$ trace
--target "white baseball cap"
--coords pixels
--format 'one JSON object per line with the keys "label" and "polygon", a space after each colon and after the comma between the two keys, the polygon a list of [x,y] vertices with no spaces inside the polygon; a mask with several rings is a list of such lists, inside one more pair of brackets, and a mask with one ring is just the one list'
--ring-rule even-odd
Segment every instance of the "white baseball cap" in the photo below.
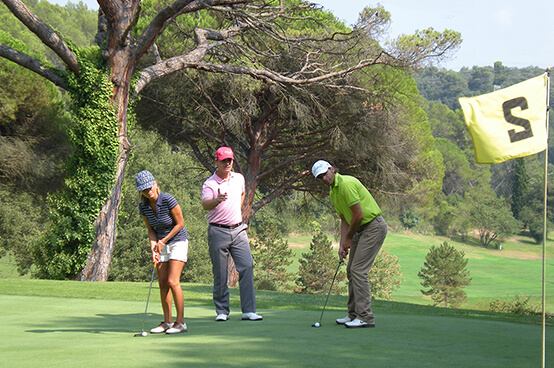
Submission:
{"label": "white baseball cap", "polygon": [[315,162],[312,167],[312,173],[316,179],[320,175],[326,173],[328,169],[332,167],[332,165],[326,161],[322,160],[318,160],[320,161]]}

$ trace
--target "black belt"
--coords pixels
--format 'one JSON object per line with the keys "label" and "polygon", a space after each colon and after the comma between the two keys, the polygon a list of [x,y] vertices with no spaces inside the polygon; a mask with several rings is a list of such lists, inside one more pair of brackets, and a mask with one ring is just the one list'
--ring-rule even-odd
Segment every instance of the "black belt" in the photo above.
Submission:
{"label": "black belt", "polygon": [[234,225],[225,225],[214,223],[209,223],[209,225],[210,225],[222,228],[229,229],[233,229],[243,224],[241,222]]}

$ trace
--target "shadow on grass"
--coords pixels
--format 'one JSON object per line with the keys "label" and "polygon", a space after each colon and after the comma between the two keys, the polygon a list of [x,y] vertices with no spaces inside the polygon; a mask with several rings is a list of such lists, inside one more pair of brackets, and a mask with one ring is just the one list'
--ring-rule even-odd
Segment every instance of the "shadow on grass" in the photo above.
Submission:
{"label": "shadow on grass", "polygon": [[[377,328],[351,330],[335,324],[333,319],[344,315],[333,310],[326,311],[321,328],[312,328],[311,324],[319,319],[319,310],[261,310],[264,321],[240,321],[240,310],[232,308],[230,321],[215,323],[212,307],[189,307],[185,311],[189,332],[175,336],[149,335],[145,338],[132,338],[133,334],[141,332],[142,313],[102,313],[87,315],[86,308],[101,309],[112,308],[111,301],[89,301],[78,299],[72,307],[80,311],[70,316],[51,315],[60,309],[55,305],[45,308],[46,322],[37,323],[25,333],[37,334],[44,349],[50,349],[62,339],[72,341],[65,349],[90,357],[86,364],[101,367],[103,362],[121,361],[144,367],[162,362],[165,367],[342,367],[438,367],[453,366],[512,367],[533,366],[540,360],[535,337],[539,327],[489,321],[492,313],[467,315],[462,311],[453,316],[452,310],[392,302],[376,301]],[[148,313],[145,326],[147,330],[159,322],[161,314]],[[53,354],[41,357],[43,363],[61,362],[64,357]],[[73,358],[75,364],[84,364],[84,358]],[[129,308],[128,303],[112,307],[118,309]],[[60,337],[51,341],[46,335]],[[517,355],[512,348],[517,345]]]}

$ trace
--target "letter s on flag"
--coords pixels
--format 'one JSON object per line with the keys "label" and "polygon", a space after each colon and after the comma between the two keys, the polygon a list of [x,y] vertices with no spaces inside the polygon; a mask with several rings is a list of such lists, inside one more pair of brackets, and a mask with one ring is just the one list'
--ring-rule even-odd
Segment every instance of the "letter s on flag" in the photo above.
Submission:
{"label": "letter s on flag", "polygon": [[473,141],[476,162],[488,164],[503,162],[512,159],[526,156],[540,152],[546,149],[548,140],[547,123],[547,97],[548,75],[544,74],[528,80],[494,92],[470,98],[463,98],[459,99],[468,129]]}

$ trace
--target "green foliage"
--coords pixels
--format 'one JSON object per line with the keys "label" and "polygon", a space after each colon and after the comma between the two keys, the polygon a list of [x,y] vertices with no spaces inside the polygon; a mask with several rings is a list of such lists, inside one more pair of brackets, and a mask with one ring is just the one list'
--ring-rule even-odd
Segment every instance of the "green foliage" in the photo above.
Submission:
{"label": "green foliage", "polygon": [[494,196],[486,198],[473,198],[474,202],[470,211],[473,227],[476,228],[479,234],[479,239],[482,244],[486,246],[490,245],[495,240],[500,241],[517,231],[520,227],[520,222],[514,218],[504,199]]}
{"label": "green foliage", "polygon": [[456,215],[456,208],[445,200],[444,200],[439,203],[437,214],[432,218],[432,222],[434,229],[438,235],[449,235],[451,229],[452,223]]}
{"label": "green foliage", "polygon": [[416,63],[420,65],[430,64],[432,63],[426,60],[426,55],[432,55],[437,59],[445,57],[448,51],[453,51],[459,48],[462,41],[461,34],[455,31],[446,29],[442,33],[431,28],[420,30],[416,30],[415,33],[410,35],[402,34],[388,43],[393,46],[395,56],[397,56],[404,60],[408,60]]}
{"label": "green foliage", "polygon": [[[291,192],[280,196],[267,205],[257,211],[251,219],[249,226],[249,232],[255,236],[258,232],[263,230],[268,222],[274,223],[282,234],[286,236],[293,233],[313,233],[311,226],[314,221],[323,224],[324,229],[332,229],[336,227],[335,220],[332,213],[327,206],[319,201],[314,201],[312,196],[305,193]],[[255,199],[260,199],[264,196],[258,191]]]}
{"label": "green foliage", "polygon": [[[529,189],[525,198],[523,206],[519,213],[522,222],[524,222],[528,231],[530,236],[539,244],[543,242],[544,234],[544,174],[540,179],[531,181]],[[554,182],[548,179],[547,196],[547,229],[551,228],[551,227],[554,222]],[[552,166],[550,166],[548,171],[552,172]]]}
{"label": "green foliage", "polygon": [[458,147],[462,151],[472,150],[473,148],[472,142],[463,117],[461,110],[454,111],[444,104],[440,102],[419,98],[419,104],[426,113],[430,126],[433,137],[446,139]]}
{"label": "green foliage", "polygon": [[2,101],[0,111],[0,182],[14,184],[17,190],[27,190],[43,197],[48,191],[55,190],[59,185],[61,173],[60,168],[69,150],[65,128],[69,120],[69,116],[64,109],[61,93],[50,83],[27,70],[16,66],[4,60],[0,60],[0,101]]}
{"label": "green foliage", "polygon": [[459,306],[466,298],[466,293],[461,289],[471,284],[471,279],[467,270],[468,260],[464,259],[465,253],[460,251],[445,241],[438,247],[432,246],[425,258],[424,266],[418,273],[418,277],[422,279],[421,285],[429,290],[420,290],[425,295],[429,295],[436,305],[443,304],[445,308],[449,306],[454,307]]}
{"label": "green foliage", "polygon": [[292,279],[292,275],[287,271],[287,267],[292,263],[292,251],[289,247],[287,241],[282,239],[281,234],[277,228],[277,225],[270,220],[260,232],[259,230],[256,238],[251,240],[251,248],[254,261],[254,279],[257,289],[264,290],[271,290],[275,291],[280,290]]}
{"label": "green foliage", "polygon": [[[427,118],[418,104],[417,88],[411,76],[404,71],[382,66],[371,70],[372,81],[360,78],[359,85],[373,86],[379,93],[371,97],[354,95],[347,101],[341,102],[344,113],[340,112],[337,116],[351,116],[346,125],[339,127],[346,137],[332,153],[333,163],[341,173],[352,175],[358,178],[369,188],[374,189],[373,193],[378,203],[391,209],[411,208],[416,204],[422,206],[429,204],[440,190],[444,169],[440,154],[436,149]],[[386,196],[379,191],[405,193],[405,196]],[[360,98],[361,105],[356,104],[354,98]],[[400,217],[401,209],[395,215]]]}
{"label": "green foliage", "polygon": [[444,194],[449,195],[454,194],[463,195],[468,188],[473,177],[467,156],[457,147],[453,143],[446,139],[442,138],[437,138],[435,142],[437,147],[442,155],[445,168],[445,174],[443,179],[442,190]]}
{"label": "green foliage", "polygon": [[[333,251],[331,240],[318,228],[314,227],[318,231],[313,234],[309,252],[302,253],[302,257],[299,261],[300,265],[296,282],[300,288],[297,292],[304,293],[324,293],[329,291],[330,284],[337,266],[337,258]],[[345,279],[345,275],[343,271],[339,269],[331,292],[338,293],[341,291],[340,282]]]}
{"label": "green foliage", "polygon": [[[70,2],[64,6],[50,3],[46,1],[30,2],[25,2],[29,8],[42,20],[55,30],[65,39],[70,40],[75,45],[79,47],[90,47],[94,42],[94,38],[97,31],[97,12],[92,10],[87,9],[86,5],[80,1],[76,4]],[[25,50],[10,43],[5,43],[0,35],[1,42],[0,42],[34,57],[47,65],[51,64],[63,69],[63,64],[57,55],[50,49],[44,45],[38,37],[23,25],[8,9],[4,4],[0,4],[0,30],[8,33],[19,42],[25,45]]]}
{"label": "green foliage", "polygon": [[31,243],[32,244],[39,239],[43,231],[48,227],[47,212],[45,207],[40,199],[34,198],[28,193],[21,193],[14,187],[6,187],[0,186],[0,195],[3,199],[3,203],[0,207],[0,258],[7,252],[11,253],[14,257],[17,267],[18,273],[21,275],[27,274],[33,263]]}
{"label": "green foliage", "polygon": [[370,283],[371,295],[376,298],[390,300],[393,292],[399,288],[402,281],[402,274],[398,257],[389,253],[388,250],[381,249],[378,254],[368,275],[368,279]]}
{"label": "green foliage", "polygon": [[527,172],[525,162],[525,158],[519,158],[515,160],[514,167],[514,173],[512,179],[512,195],[511,208],[514,218],[521,220],[520,215],[519,215],[522,208],[525,206],[527,193],[528,191],[530,178]]}
{"label": "green foliage", "polygon": [[489,307],[491,312],[508,313],[520,315],[535,316],[542,315],[542,306],[537,303],[530,303],[530,297],[526,297],[525,295],[516,295],[513,299],[507,298],[501,298],[495,299],[491,301]]}
{"label": "green foliage", "polygon": [[402,213],[400,217],[400,220],[404,228],[409,229],[416,228],[421,221],[421,220],[420,216],[415,213],[415,212],[411,210],[407,210]]}
{"label": "green foliage", "polygon": [[152,269],[152,264],[146,227],[138,211],[139,196],[136,190],[134,179],[138,171],[147,170],[153,173],[161,190],[174,196],[178,201],[182,211],[186,230],[189,237],[189,255],[181,276],[181,281],[188,282],[210,283],[212,279],[211,261],[209,257],[206,233],[207,226],[206,213],[201,206],[201,186],[206,177],[203,170],[198,170],[196,163],[187,153],[183,152],[176,146],[171,146],[156,133],[144,131],[137,127],[132,133],[133,151],[124,176],[122,201],[118,219],[118,231],[115,243],[112,263],[108,280],[119,281],[149,281]]}
{"label": "green foliage", "polygon": [[439,102],[447,106],[452,111],[460,108],[458,98],[470,95],[467,81],[460,74],[450,70],[439,69],[436,67],[430,67],[424,69],[415,75],[415,79],[418,85],[419,92],[426,100]]}
{"label": "green foliage", "polygon": [[66,166],[65,188],[62,192],[52,195],[49,199],[52,227],[37,246],[34,253],[37,266],[36,276],[42,278],[64,279],[74,277],[83,267],[95,236],[94,223],[110,192],[115,175],[116,162],[119,151],[118,126],[117,112],[111,101],[112,86],[107,74],[103,70],[103,66],[90,61],[90,55],[98,55],[99,51],[95,49],[85,57],[79,50],[75,50],[80,61],[81,73],[80,77],[69,73],[67,80],[72,100],[71,108],[73,119],[68,131],[74,150]]}
{"label": "green foliage", "polygon": [[[354,73],[328,82],[337,85],[352,85],[360,88],[338,90],[320,85],[298,86],[273,85],[230,74],[213,74],[195,71],[183,71],[151,83],[141,92],[144,97],[137,106],[138,123],[145,127],[156,127],[170,142],[187,141],[208,167],[215,146],[224,143],[241,151],[236,167],[247,177],[256,178],[247,182],[247,192],[257,193],[252,212],[261,211],[283,188],[314,192],[319,189],[309,177],[297,179],[316,158],[312,155],[331,157],[343,173],[358,177],[380,197],[388,193],[408,193],[408,196],[387,195],[387,199],[402,208],[404,203],[430,203],[440,190],[443,170],[440,154],[435,148],[427,119],[418,104],[417,87],[411,76],[405,69],[377,64],[367,68],[363,73]],[[298,42],[289,43],[278,41],[252,28],[233,44],[223,43],[221,53],[214,51],[210,60],[219,63],[221,54],[229,55],[228,64],[243,63],[257,67],[272,68],[288,75],[305,66],[305,49],[298,47]],[[375,56],[383,50],[374,37],[384,31],[391,15],[379,6],[365,9],[359,22],[362,26],[348,39],[360,40],[349,49],[348,42],[321,42],[317,51],[318,68],[325,69],[324,65],[344,65],[360,55]],[[163,57],[173,56],[185,51],[192,42],[195,27],[218,28],[230,21],[223,14],[200,12],[181,17],[157,43]],[[291,36],[307,36],[312,40],[346,28],[334,20],[329,13],[311,10],[299,13],[311,15],[309,20],[288,17],[281,30]],[[429,32],[421,36],[427,47],[436,42],[455,41],[455,36]],[[146,3],[138,29],[142,29],[161,4]],[[291,231],[287,221],[279,221],[280,230],[284,233]],[[285,170],[275,170],[285,157],[289,158]],[[185,37],[169,37],[176,26],[176,31]],[[284,1],[285,6],[298,1]],[[385,204],[385,199],[377,198],[378,202]],[[176,125],[175,116],[180,116]]]}
{"label": "green foliage", "polygon": [[472,91],[472,95],[479,95],[491,92],[493,91],[493,84],[494,76],[490,68],[486,67],[482,67],[474,66],[470,72],[470,77],[468,81],[468,88]]}

